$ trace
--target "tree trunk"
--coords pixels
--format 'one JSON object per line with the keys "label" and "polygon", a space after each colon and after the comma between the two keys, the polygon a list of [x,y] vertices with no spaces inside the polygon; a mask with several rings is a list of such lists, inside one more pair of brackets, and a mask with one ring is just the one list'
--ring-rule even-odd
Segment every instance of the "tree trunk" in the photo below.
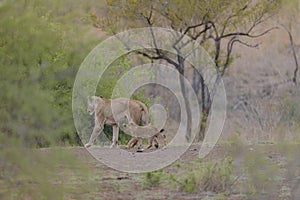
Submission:
{"label": "tree trunk", "polygon": [[187,116],[186,121],[187,119],[186,124],[187,128],[186,130],[186,134],[185,138],[187,142],[189,142],[191,141],[191,137],[192,133],[191,134],[192,129],[191,124],[192,119],[191,118],[191,113],[190,102],[188,96],[188,94],[185,88],[185,85],[183,73],[182,75],[181,73],[180,80],[181,91],[185,101],[186,112]]}
{"label": "tree trunk", "polygon": [[204,104],[205,108],[201,108],[203,109],[202,112],[202,116],[200,124],[200,129],[198,134],[197,134],[195,138],[195,142],[199,142],[204,140],[205,134],[206,129],[208,121],[208,117],[211,109],[211,105],[209,104]]}
{"label": "tree trunk", "polygon": [[192,133],[191,134],[192,129],[191,124],[192,119],[191,118],[191,113],[190,102],[188,96],[188,94],[186,90],[184,72],[184,58],[178,54],[177,59],[179,64],[177,68],[178,72],[179,72],[179,76],[181,91],[185,101],[186,113],[187,114],[186,125],[187,126],[185,138],[187,142],[189,142],[191,141],[191,137]]}
{"label": "tree trunk", "polygon": [[206,129],[208,121],[208,117],[211,109],[211,98],[207,87],[201,74],[196,70],[194,70],[193,80],[193,84],[192,85],[195,92],[197,96],[199,101],[201,101],[200,107],[202,116],[200,124],[200,129],[195,138],[195,142],[199,142],[204,140],[205,134]]}

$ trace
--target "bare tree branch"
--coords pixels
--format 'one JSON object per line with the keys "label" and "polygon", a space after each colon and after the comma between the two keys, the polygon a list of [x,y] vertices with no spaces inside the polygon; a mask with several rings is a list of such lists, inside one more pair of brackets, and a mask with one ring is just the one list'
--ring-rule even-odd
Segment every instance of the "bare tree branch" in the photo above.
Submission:
{"label": "bare tree branch", "polygon": [[207,24],[206,22],[204,29],[200,31],[194,36],[191,35],[190,37],[194,40],[196,40],[203,34],[205,34],[208,30],[212,28],[212,26]]}
{"label": "bare tree branch", "polygon": [[295,45],[291,31],[283,25],[282,26],[288,34],[289,36],[290,45],[293,53],[293,56],[295,64],[295,68],[292,80],[295,85],[297,85],[297,75],[299,68],[299,66],[296,53],[295,46]]}
{"label": "bare tree branch", "polygon": [[[159,54],[156,52],[149,52],[149,54],[145,52],[138,50],[134,51],[138,54],[143,56],[151,60],[157,60],[161,59],[164,60],[172,65],[177,68],[179,67],[178,63],[177,63],[170,58],[168,56],[161,52]],[[158,55],[156,56],[152,56],[151,53]]]}
{"label": "bare tree branch", "polygon": [[278,29],[278,27],[273,27],[269,29],[268,29],[265,31],[261,33],[256,35],[252,35],[250,34],[251,30],[249,30],[246,32],[235,32],[226,34],[221,36],[221,38],[225,38],[233,36],[245,36],[251,38],[257,38],[265,35],[273,30]]}
{"label": "bare tree branch", "polygon": [[256,45],[249,44],[241,40],[236,36],[233,37],[228,41],[227,46],[227,50],[226,59],[225,63],[221,72],[221,76],[223,76],[227,68],[230,64],[230,60],[233,48],[234,43],[239,43],[249,48],[258,48],[259,44],[254,44]]}
{"label": "bare tree branch", "polygon": [[258,43],[253,45],[254,44],[250,44],[240,40],[236,40],[235,42],[237,42],[247,47],[252,48],[258,48],[259,46],[259,44]]}

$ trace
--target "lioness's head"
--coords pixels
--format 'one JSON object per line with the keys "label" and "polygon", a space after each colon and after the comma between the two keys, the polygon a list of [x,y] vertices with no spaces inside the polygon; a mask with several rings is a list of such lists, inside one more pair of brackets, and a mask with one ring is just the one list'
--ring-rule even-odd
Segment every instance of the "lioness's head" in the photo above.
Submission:
{"label": "lioness's head", "polygon": [[87,104],[87,112],[91,115],[93,115],[97,106],[100,102],[102,97],[92,96],[93,97],[88,97]]}

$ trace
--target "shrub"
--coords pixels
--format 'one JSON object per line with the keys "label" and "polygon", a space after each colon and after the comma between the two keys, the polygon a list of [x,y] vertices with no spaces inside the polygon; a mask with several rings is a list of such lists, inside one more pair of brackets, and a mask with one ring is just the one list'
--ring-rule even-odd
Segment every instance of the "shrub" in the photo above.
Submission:
{"label": "shrub", "polygon": [[145,175],[144,181],[144,185],[146,188],[158,186],[160,183],[161,179],[163,175],[162,171],[160,169],[159,171],[149,172],[148,171]]}
{"label": "shrub", "polygon": [[173,184],[175,183],[180,190],[186,192],[191,193],[201,191],[211,191],[216,193],[220,193],[228,191],[230,189],[234,182],[233,170],[232,161],[233,161],[232,157],[228,156],[217,162],[207,161],[199,163],[199,162],[188,163],[188,167],[184,168],[185,171],[191,167],[190,173],[186,175],[176,176],[172,174],[169,177],[169,181]]}

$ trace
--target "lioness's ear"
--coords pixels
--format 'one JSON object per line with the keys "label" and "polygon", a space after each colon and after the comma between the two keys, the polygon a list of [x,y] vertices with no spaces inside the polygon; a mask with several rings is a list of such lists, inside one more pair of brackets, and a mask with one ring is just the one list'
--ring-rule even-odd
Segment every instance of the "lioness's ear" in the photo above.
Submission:
{"label": "lioness's ear", "polygon": [[94,96],[91,96],[90,99],[92,101],[93,101],[98,97]]}
{"label": "lioness's ear", "polygon": [[100,102],[102,99],[100,97],[96,96],[92,96],[91,99],[92,102],[96,104],[100,103]]}
{"label": "lioness's ear", "polygon": [[94,102],[96,98],[95,96],[88,96],[87,98],[89,103]]}

